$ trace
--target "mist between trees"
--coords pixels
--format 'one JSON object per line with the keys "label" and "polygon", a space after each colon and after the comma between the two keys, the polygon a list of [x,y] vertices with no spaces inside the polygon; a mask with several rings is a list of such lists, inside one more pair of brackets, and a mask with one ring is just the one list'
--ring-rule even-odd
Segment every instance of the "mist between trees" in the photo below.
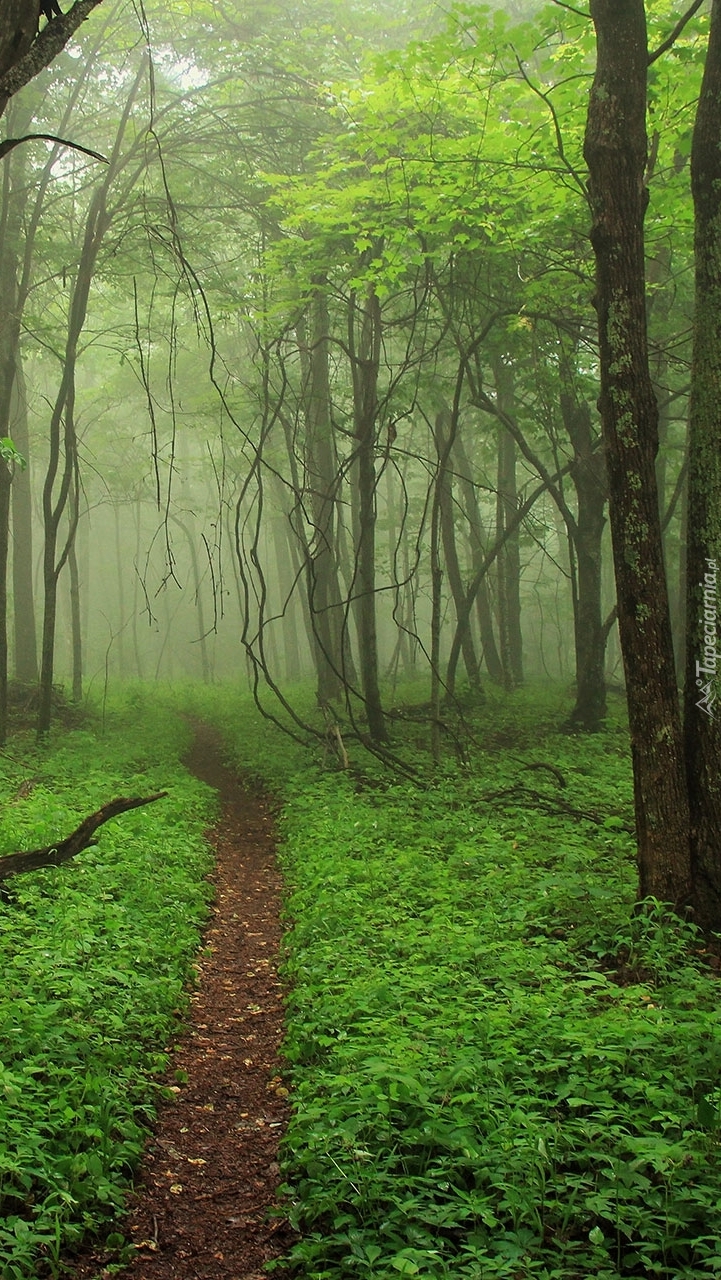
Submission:
{"label": "mist between trees", "polygon": [[[719,558],[719,447],[719,32],[707,13],[595,0],[591,8],[501,9],[373,4],[133,4],[85,1],[19,39],[8,7],[1,91],[8,94],[0,251],[0,435],[4,438],[0,510],[9,582],[0,586],[0,718],[7,733],[7,664],[22,697],[37,695],[39,733],[51,726],[53,685],[64,681],[76,702],[111,679],[248,679],[264,708],[302,738],[353,738],[397,767],[396,686],[412,677],[428,681],[427,736],[432,760],[442,758],[444,713],[493,682],[511,691],[531,676],[576,683],[569,729],[592,732],[604,722],[607,682],[628,686],[642,893],[694,908],[702,923],[721,924],[719,719],[697,705],[696,664],[704,640],[703,566]],[[300,711],[292,686],[311,677],[325,721]],[[686,681],[685,724],[677,688]]]}

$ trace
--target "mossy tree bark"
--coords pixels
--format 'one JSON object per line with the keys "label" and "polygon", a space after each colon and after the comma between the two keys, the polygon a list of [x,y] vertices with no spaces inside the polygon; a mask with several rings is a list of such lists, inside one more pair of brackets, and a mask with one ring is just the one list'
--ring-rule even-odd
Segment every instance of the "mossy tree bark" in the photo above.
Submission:
{"label": "mossy tree bark", "polygon": [[0,116],[10,98],[50,64],[101,0],[77,0],[67,12],[44,25],[43,30],[39,32],[40,0],[2,0],[0,7]]}
{"label": "mossy tree bark", "polygon": [[646,98],[648,54],[644,0],[591,0],[591,14],[597,35],[597,65],[589,102],[585,141],[592,219],[591,239],[596,259],[596,305],[598,316],[601,380],[600,406],[609,483],[609,508],[618,599],[619,626],[628,693],[641,897],[652,895],[681,907],[691,899],[689,816],[681,721],[676,685],[655,471],[658,442],[658,412],[649,370],[645,298],[644,217],[649,196],[644,180],[647,161]]}
{"label": "mossy tree bark", "polygon": [[713,0],[708,51],[692,143],[691,172],[695,217],[695,314],[689,433],[687,564],[687,645],[685,687],[685,748],[691,819],[691,857],[696,918],[707,929],[721,930],[721,708],[718,703],[719,646],[718,641],[718,604],[721,570],[721,2]]}

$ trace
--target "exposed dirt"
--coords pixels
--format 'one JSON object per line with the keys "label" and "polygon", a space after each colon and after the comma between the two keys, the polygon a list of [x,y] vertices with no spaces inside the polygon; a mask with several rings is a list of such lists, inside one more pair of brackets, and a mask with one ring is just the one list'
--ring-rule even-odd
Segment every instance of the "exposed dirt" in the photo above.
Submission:
{"label": "exposed dirt", "polygon": [[[200,725],[187,767],[221,793],[222,813],[210,836],[218,855],[213,880],[217,891],[198,964],[199,985],[192,997],[189,1026],[172,1058],[167,1081],[176,1092],[174,1101],[161,1108],[154,1136],[149,1140],[127,1216],[119,1226],[137,1254],[123,1275],[136,1280],[263,1280],[262,1264],[286,1251],[294,1237],[282,1216],[269,1216],[276,1207],[279,1177],[278,1146],[289,1113],[277,1055],[283,1027],[282,989],[277,973],[281,887],[274,859],[274,828],[269,799],[248,788],[223,764],[217,734]],[[101,1276],[112,1255],[97,1250],[78,1258],[69,1273],[78,1280]]]}

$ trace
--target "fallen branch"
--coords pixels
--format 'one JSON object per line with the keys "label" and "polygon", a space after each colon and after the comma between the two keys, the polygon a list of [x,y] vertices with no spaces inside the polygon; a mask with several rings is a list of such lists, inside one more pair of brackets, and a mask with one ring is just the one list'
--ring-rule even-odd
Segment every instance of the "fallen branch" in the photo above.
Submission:
{"label": "fallen branch", "polygon": [[18,852],[0,857],[0,882],[16,874],[35,870],[46,867],[56,867],[82,851],[97,844],[93,838],[96,831],[109,820],[124,812],[150,804],[166,796],[166,790],[144,797],[121,797],[114,799],[84,819],[78,828],[58,844],[26,852]]}
{"label": "fallen branch", "polygon": [[[590,810],[579,809],[559,797],[542,794],[519,783],[516,783],[498,790],[482,794],[479,798],[480,803],[484,805],[499,802],[503,804],[507,802],[515,805],[519,803],[530,804],[544,812],[554,816],[567,816],[590,822],[598,826],[604,826],[609,816]],[[635,825],[623,822],[613,830],[621,830],[631,835],[635,835]]]}

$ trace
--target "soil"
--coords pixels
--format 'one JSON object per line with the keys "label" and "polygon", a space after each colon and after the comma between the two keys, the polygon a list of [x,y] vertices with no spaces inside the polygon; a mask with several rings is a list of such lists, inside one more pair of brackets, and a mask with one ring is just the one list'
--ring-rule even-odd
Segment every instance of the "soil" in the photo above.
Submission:
{"label": "soil", "polygon": [[[197,726],[195,743],[186,763],[192,772],[219,791],[222,813],[209,835],[218,857],[212,879],[216,894],[197,965],[198,985],[192,996],[187,1028],[172,1056],[167,1078],[175,1099],[160,1108],[155,1132],[148,1142],[126,1218],[117,1225],[137,1255],[120,1275],[134,1280],[263,1280],[263,1264],[285,1252],[295,1238],[278,1205],[278,1147],[289,1113],[278,1053],[283,1031],[283,989],[278,976],[281,884],[274,857],[275,837],[271,800],[243,782],[223,763],[218,736],[207,726]],[[111,1275],[107,1268],[118,1256],[96,1248],[78,1256],[69,1267],[69,1276],[79,1280]]]}

